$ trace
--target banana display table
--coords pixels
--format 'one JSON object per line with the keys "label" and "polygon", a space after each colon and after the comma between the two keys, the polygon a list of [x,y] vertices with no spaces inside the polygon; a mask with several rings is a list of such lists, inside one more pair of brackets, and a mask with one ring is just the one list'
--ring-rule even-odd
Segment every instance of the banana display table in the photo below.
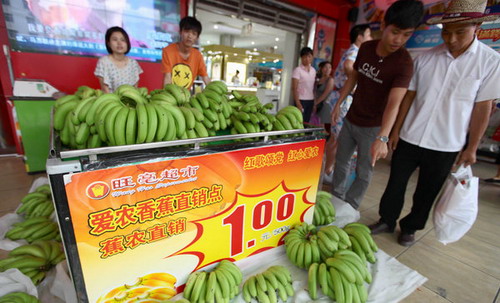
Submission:
{"label": "banana display table", "polygon": [[[183,285],[191,271],[208,268],[222,259],[242,260],[277,247],[283,243],[283,237],[290,227],[302,221],[311,222],[322,163],[325,141],[320,127],[295,130],[235,135],[80,150],[62,151],[57,137],[51,136],[51,153],[47,162],[47,169],[67,257],[79,302],[111,302],[117,293],[127,297],[140,296],[165,300],[183,289]],[[145,282],[156,279],[162,280],[162,287]]]}

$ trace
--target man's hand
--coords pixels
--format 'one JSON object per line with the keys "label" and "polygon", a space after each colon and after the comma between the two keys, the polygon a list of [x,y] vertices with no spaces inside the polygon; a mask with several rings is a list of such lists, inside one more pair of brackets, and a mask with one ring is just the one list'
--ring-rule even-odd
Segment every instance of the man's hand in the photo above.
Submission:
{"label": "man's hand", "polygon": [[461,166],[459,165],[464,164],[464,167],[466,167],[475,163],[476,161],[476,150],[473,150],[468,148],[464,150],[463,150],[460,155],[456,164],[457,166]]}
{"label": "man's hand", "polygon": [[387,156],[388,150],[387,144],[377,139],[372,143],[371,147],[372,167],[375,166],[376,161]]}
{"label": "man's hand", "polygon": [[399,139],[399,131],[397,131],[393,130],[390,135],[389,138],[388,147],[392,150],[394,151],[397,147],[397,146]]}
{"label": "man's hand", "polygon": [[299,102],[300,103],[296,103],[296,106],[303,114],[304,110],[302,104]]}
{"label": "man's hand", "polygon": [[340,116],[340,107],[335,107],[333,111],[332,112],[332,125],[336,124],[338,123],[340,119],[339,120]]}

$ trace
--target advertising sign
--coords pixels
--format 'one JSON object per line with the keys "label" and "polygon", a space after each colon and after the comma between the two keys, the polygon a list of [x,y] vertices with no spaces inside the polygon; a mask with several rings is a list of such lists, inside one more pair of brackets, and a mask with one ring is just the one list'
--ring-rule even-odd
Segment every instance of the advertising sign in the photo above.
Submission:
{"label": "advertising sign", "polygon": [[180,8],[179,1],[173,0],[100,0],[27,0],[23,1],[1,1],[11,46],[16,51],[48,53],[71,55],[99,56],[108,54],[106,49],[104,37],[107,29],[113,26],[120,26],[128,33],[132,47],[128,55],[140,60],[155,61],[161,60],[161,52],[162,48],[177,40],[179,30],[178,25],[180,18]]}
{"label": "advertising sign", "polygon": [[155,298],[166,300],[176,294],[177,288],[184,283],[189,273],[224,259],[239,260],[282,244],[283,235],[294,225],[302,221],[312,222],[313,209],[322,163],[324,139],[303,142],[261,147],[178,159],[136,164],[100,170],[65,175],[64,179],[79,258],[89,302],[126,302],[140,298]]}
{"label": "advertising sign", "polygon": [[327,61],[331,62],[334,46],[336,31],[336,21],[322,16],[318,16],[316,22],[316,28],[314,44],[313,51],[313,58],[314,56],[313,66],[317,69],[319,64],[323,61]]}

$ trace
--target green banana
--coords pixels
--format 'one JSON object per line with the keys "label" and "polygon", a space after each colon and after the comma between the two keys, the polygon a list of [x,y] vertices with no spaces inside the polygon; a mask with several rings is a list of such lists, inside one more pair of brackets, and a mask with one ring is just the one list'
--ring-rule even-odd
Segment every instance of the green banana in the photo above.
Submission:
{"label": "green banana", "polygon": [[127,107],[122,107],[118,112],[115,119],[114,126],[114,140],[117,146],[118,145],[126,145],[126,128],[127,120],[129,113],[129,108]]}
{"label": "green banana", "polygon": [[210,105],[206,96],[202,93],[199,93],[195,95],[200,104],[204,109],[208,109],[210,106]]}
{"label": "green banana", "polygon": [[335,268],[331,267],[330,266],[329,270],[332,283],[335,295],[336,301],[339,303],[344,303],[345,301],[344,287],[343,285],[344,281],[341,276],[341,275]]}
{"label": "green banana", "polygon": [[148,134],[148,113],[145,105],[143,104],[139,104],[136,106],[137,120],[137,134],[136,143],[139,144],[144,143]]}
{"label": "green banana", "polygon": [[145,141],[146,143],[150,143],[153,142],[156,134],[158,123],[158,117],[157,113],[153,104],[148,103],[145,107],[146,107],[148,123],[148,127],[147,134]]}
{"label": "green banana", "polygon": [[189,109],[185,107],[179,107],[179,108],[184,116],[186,123],[186,127],[189,131],[190,130],[194,129],[196,121],[195,117],[192,111]]}
{"label": "green banana", "polygon": [[187,281],[186,281],[184,290],[183,295],[185,298],[190,299],[193,288],[198,275],[201,273],[199,272],[192,272],[188,277]]}
{"label": "green banana", "polygon": [[110,111],[106,117],[104,117],[105,121],[104,122],[104,127],[107,138],[109,145],[116,145],[115,137],[114,132],[115,121],[118,114],[122,109],[124,107],[115,107],[110,110]]}
{"label": "green banana", "polygon": [[92,104],[92,105],[88,111],[85,118],[85,122],[89,125],[94,125],[95,121],[96,115],[97,110],[102,108],[107,104],[111,103],[112,102],[116,102],[116,103],[120,101],[120,99],[117,94],[111,93],[107,93],[98,97]]}
{"label": "green banana", "polygon": [[308,270],[308,289],[310,296],[313,300],[317,299],[317,287],[318,267],[319,267],[318,263],[314,263],[312,264],[311,264]]}
{"label": "green banana", "polygon": [[84,122],[80,124],[80,125],[75,136],[75,140],[77,144],[85,144],[87,141],[90,135],[90,126]]}
{"label": "green banana", "polygon": [[102,142],[106,142],[108,141],[108,137],[106,133],[105,124],[105,122],[109,114],[113,108],[119,108],[121,107],[121,103],[110,103],[105,105],[103,109],[97,113],[97,115],[95,123],[97,128],[97,132]]}
{"label": "green banana", "polygon": [[71,116],[70,112],[74,110],[74,108],[78,105],[78,101],[74,100],[62,104],[60,107],[59,106],[56,110],[54,114],[54,129],[59,131],[63,129],[66,118],[66,117],[69,113]]}
{"label": "green banana", "polygon": [[166,84],[164,87],[164,89],[172,95],[173,95],[177,102],[177,105],[181,105],[185,103],[188,100],[185,100],[185,95],[182,91],[180,87],[175,84],[169,83],[171,84]]}
{"label": "green banana", "polygon": [[186,120],[182,111],[176,106],[164,106],[165,109],[173,116],[176,127],[176,137],[180,137],[185,133],[186,129]]}
{"label": "green banana", "polygon": [[72,114],[72,120],[73,124],[77,125],[84,121],[85,117],[84,113],[86,114],[92,103],[95,99],[96,98],[92,96],[85,99],[82,99],[74,109],[71,114]]}
{"label": "green banana", "polygon": [[176,135],[176,125],[174,119],[174,118],[170,112],[166,111],[168,125],[166,133],[164,139],[163,137],[163,141],[170,141],[175,139]]}
{"label": "green banana", "polygon": [[207,273],[203,271],[197,276],[191,295],[189,299],[190,301],[197,302],[200,297],[201,299],[201,296],[200,296],[204,287],[206,287],[206,283]]}
{"label": "green banana", "polygon": [[126,121],[125,132],[125,143],[128,145],[135,144],[136,142],[137,130],[137,113],[135,108],[130,108]]}
{"label": "green banana", "polygon": [[158,127],[155,136],[155,141],[162,141],[165,136],[167,132],[169,122],[168,121],[169,116],[168,115],[166,111],[163,107],[158,105],[154,105],[156,112],[158,116]]}

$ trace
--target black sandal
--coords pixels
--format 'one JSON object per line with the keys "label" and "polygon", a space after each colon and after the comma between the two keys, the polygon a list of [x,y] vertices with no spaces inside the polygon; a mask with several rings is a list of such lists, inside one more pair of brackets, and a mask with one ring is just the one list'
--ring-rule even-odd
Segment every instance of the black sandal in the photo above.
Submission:
{"label": "black sandal", "polygon": [[485,179],[484,182],[496,184],[500,184],[500,179],[492,178],[487,178],[489,179]]}

